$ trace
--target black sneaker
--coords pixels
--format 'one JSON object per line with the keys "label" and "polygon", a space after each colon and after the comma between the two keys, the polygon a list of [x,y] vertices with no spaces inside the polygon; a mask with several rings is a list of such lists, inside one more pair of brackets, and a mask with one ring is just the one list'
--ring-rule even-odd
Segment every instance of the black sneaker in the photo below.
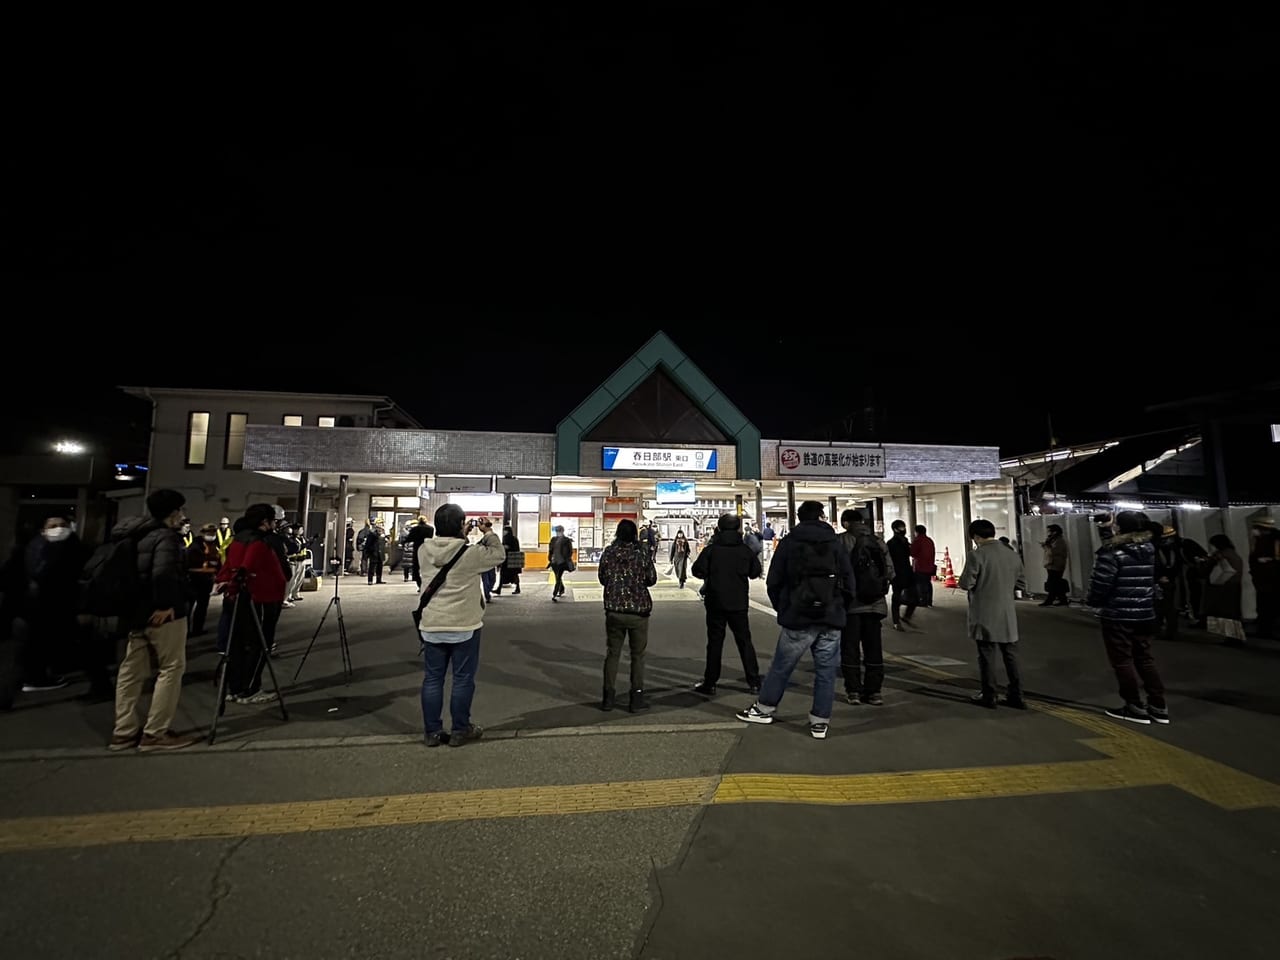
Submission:
{"label": "black sneaker", "polygon": [[761,724],[772,724],[775,718],[772,713],[766,713],[760,710],[756,704],[752,704],[747,708],[738,712],[736,718],[745,722]]}
{"label": "black sneaker", "polygon": [[448,745],[452,747],[460,747],[464,742],[476,740],[480,739],[483,735],[483,728],[475,724],[473,724],[461,731],[453,731],[449,736]]}
{"label": "black sneaker", "polygon": [[975,705],[994,710],[997,708],[997,703],[994,695],[980,693],[970,697],[969,702]]}
{"label": "black sneaker", "polygon": [[869,705],[876,706],[883,706],[883,699],[881,693],[874,693],[868,695],[864,698],[863,702]]}
{"label": "black sneaker", "polygon": [[428,733],[425,737],[425,745],[429,748],[437,747],[443,744],[448,744],[450,739],[448,734],[442,731],[432,733]]}
{"label": "black sneaker", "polygon": [[1170,718],[1167,708],[1159,708],[1148,704],[1147,712],[1151,720],[1158,724],[1166,725],[1170,724]]}
{"label": "black sneaker", "polygon": [[699,681],[693,685],[693,690],[698,693],[708,697],[716,695],[717,689],[716,684],[710,684],[705,681]]}
{"label": "black sneaker", "polygon": [[1026,702],[1020,697],[1013,697],[1005,696],[1000,701],[1000,705],[1023,711],[1028,709]]}
{"label": "black sneaker", "polygon": [[846,692],[845,697],[846,701],[851,705],[860,705],[862,702],[860,695],[856,690],[852,692]]}
{"label": "black sneaker", "polygon": [[761,682],[758,680],[747,680],[747,686],[748,692],[752,694],[758,694],[761,689]]}
{"label": "black sneaker", "polygon": [[1145,708],[1126,703],[1118,707],[1105,709],[1106,715],[1113,718],[1143,725],[1151,725],[1152,719]]}

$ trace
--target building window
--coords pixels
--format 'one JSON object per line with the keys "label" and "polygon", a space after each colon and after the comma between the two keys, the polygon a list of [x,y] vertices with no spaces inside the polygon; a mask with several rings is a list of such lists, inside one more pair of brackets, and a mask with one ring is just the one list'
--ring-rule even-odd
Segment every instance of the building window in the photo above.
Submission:
{"label": "building window", "polygon": [[320,416],[318,419],[318,426],[324,428],[333,428],[336,424],[336,418],[333,416]]}
{"label": "building window", "polygon": [[190,412],[189,417],[187,452],[187,458],[186,462],[188,467],[203,467],[206,463],[208,437],[210,416],[210,412]]}
{"label": "building window", "polygon": [[284,426],[303,426],[303,417],[300,415],[284,415],[282,422]]}
{"label": "building window", "polygon": [[243,468],[246,428],[248,413],[230,413],[227,418],[226,437],[226,448],[224,460],[224,466],[228,469],[239,469]]}

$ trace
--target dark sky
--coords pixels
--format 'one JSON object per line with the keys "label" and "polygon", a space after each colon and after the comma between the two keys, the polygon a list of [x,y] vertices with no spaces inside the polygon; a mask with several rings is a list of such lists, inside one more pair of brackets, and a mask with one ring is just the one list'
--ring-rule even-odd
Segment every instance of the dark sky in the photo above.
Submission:
{"label": "dark sky", "polygon": [[[1275,27],[1216,12],[1087,13],[1061,9],[1009,17],[956,15],[933,6],[851,4],[843,15],[791,3],[705,6],[655,4],[611,18],[537,5],[468,22],[380,22],[375,27],[173,23],[9,35],[7,56],[15,77],[3,234],[13,320],[70,356],[56,365],[42,352],[4,389],[39,400],[3,427],[8,448],[27,435],[120,419],[111,384],[243,386],[388,394],[429,425],[547,430],[656,329],[665,329],[767,435],[835,432],[871,387],[889,439],[994,443],[1013,453],[1047,447],[1047,415],[1068,443],[1151,428],[1142,406],[1251,376],[1243,351],[1188,355],[1187,345],[1250,333],[1252,343],[1274,343],[1277,231],[1271,127]],[[481,377],[504,377],[508,386],[480,397]]]}

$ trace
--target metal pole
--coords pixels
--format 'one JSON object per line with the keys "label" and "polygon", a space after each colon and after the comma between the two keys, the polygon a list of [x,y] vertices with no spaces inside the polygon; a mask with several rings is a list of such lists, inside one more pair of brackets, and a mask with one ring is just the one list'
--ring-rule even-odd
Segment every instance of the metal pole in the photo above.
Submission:
{"label": "metal pole", "polygon": [[971,492],[970,484],[963,484],[961,488],[962,498],[962,512],[963,534],[964,542],[969,543],[969,527],[972,521]]}
{"label": "metal pole", "polygon": [[762,530],[765,522],[762,483],[757,481],[755,487],[755,504],[757,524]]}
{"label": "metal pole", "polygon": [[828,498],[828,519],[838,527],[839,523],[839,515],[837,511],[837,498],[833,495]]}
{"label": "metal pole", "polygon": [[337,500],[337,509],[334,520],[334,536],[331,542],[338,561],[336,566],[330,562],[335,578],[345,572],[345,523],[348,507],[348,475],[342,474],[339,479],[339,484]]}
{"label": "metal pole", "polygon": [[907,489],[908,491],[908,510],[910,526],[910,532],[914,534],[915,529],[918,524],[918,512],[915,485],[909,485]]}
{"label": "metal pole", "polygon": [[786,486],[788,513],[788,525],[789,529],[794,528],[797,522],[796,517],[796,508],[795,485],[794,481],[788,480]]}

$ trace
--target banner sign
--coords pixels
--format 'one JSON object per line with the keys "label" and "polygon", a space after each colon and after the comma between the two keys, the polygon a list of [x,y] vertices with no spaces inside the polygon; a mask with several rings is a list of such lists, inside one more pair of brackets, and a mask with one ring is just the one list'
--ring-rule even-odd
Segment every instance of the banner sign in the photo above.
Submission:
{"label": "banner sign", "polygon": [[877,446],[844,444],[822,445],[800,445],[779,443],[779,476],[874,478],[886,476],[886,466],[883,448]]}
{"label": "banner sign", "polygon": [[717,468],[717,451],[713,449],[701,449],[646,447],[603,447],[603,470],[634,470],[683,472],[715,472]]}

